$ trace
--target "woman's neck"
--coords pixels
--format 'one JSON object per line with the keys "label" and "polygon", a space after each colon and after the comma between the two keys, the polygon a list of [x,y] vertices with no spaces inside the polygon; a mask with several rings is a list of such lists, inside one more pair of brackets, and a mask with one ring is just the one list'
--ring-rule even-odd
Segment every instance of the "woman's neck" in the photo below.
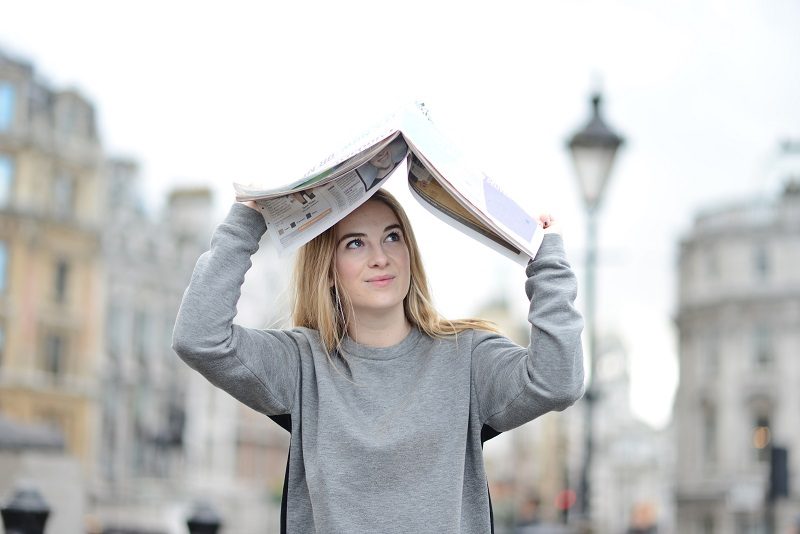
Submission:
{"label": "woman's neck", "polygon": [[370,315],[359,318],[354,316],[348,329],[348,335],[355,341],[360,344],[373,347],[389,347],[397,344],[407,337],[411,330],[411,325],[406,318],[403,312],[400,317],[384,317]]}

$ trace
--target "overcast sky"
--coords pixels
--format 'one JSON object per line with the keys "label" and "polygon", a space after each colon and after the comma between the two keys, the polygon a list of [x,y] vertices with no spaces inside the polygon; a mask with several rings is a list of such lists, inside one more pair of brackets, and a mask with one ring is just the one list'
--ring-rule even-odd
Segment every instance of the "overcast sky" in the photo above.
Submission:
{"label": "overcast sky", "polygon": [[[217,192],[220,218],[232,198],[231,181],[262,181],[276,186],[291,181],[322,157],[404,102],[425,100],[438,127],[476,163],[532,211],[549,210],[562,221],[568,253],[579,275],[583,277],[584,215],[564,142],[588,118],[590,91],[602,87],[606,121],[627,139],[618,158],[601,212],[598,317],[599,328],[622,338],[632,363],[634,411],[658,426],[668,421],[677,370],[673,327],[676,249],[698,209],[739,199],[768,197],[779,188],[778,141],[800,136],[800,2],[793,0],[619,0],[562,0],[558,2],[394,2],[318,2],[60,1],[18,0],[4,4],[0,18],[0,47],[33,63],[40,77],[55,87],[75,87],[96,104],[106,150],[140,160],[147,197],[156,210],[168,187],[207,183]],[[438,307],[448,316],[468,316],[493,292],[504,291],[524,315],[523,275],[518,266],[457,234],[416,207],[399,182],[388,187],[403,198],[418,228]]]}

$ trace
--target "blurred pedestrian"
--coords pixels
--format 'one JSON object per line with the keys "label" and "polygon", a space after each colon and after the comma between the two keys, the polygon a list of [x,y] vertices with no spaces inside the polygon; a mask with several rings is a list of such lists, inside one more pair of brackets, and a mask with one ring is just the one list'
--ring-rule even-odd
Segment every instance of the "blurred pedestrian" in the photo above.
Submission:
{"label": "blurred pedestrian", "polygon": [[655,507],[650,502],[641,502],[634,505],[631,512],[631,523],[629,528],[627,529],[626,534],[657,534],[657,524]]}
{"label": "blurred pedestrian", "polygon": [[518,511],[515,525],[514,534],[528,534],[534,532],[534,527],[540,524],[539,512],[540,502],[539,498],[534,495],[527,495],[523,500]]}

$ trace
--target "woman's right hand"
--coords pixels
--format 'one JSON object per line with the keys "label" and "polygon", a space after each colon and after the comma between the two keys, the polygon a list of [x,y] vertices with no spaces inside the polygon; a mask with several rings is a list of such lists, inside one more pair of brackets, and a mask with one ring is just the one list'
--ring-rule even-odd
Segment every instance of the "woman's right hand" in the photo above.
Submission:
{"label": "woman's right hand", "polygon": [[260,212],[260,210],[256,202],[252,200],[248,200],[250,201],[246,201],[238,202],[250,208]]}
{"label": "woman's right hand", "polygon": [[560,226],[552,216],[548,213],[539,215],[539,221],[542,228],[545,234],[552,233],[560,234]]}

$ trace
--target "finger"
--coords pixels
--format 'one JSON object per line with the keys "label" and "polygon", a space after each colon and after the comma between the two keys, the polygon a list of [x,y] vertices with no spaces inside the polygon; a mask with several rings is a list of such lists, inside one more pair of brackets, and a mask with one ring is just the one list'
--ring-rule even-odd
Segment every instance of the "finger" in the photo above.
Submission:
{"label": "finger", "polygon": [[551,215],[549,214],[542,214],[538,217],[542,225],[542,227],[546,229],[553,225],[554,221]]}

